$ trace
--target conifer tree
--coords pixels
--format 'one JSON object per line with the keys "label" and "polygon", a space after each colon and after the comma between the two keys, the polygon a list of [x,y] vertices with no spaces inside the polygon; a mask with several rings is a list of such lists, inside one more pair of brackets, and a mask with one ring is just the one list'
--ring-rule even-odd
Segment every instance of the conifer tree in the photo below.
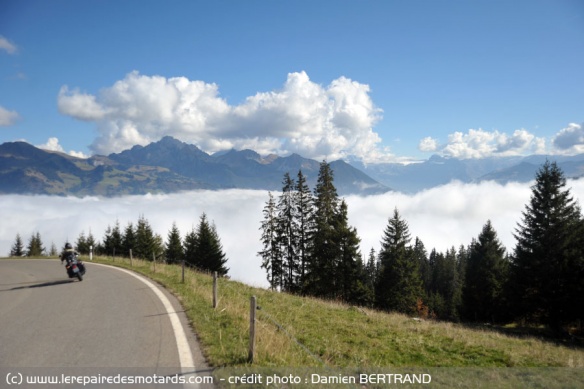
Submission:
{"label": "conifer tree", "polygon": [[86,240],[87,250],[85,254],[89,254],[90,251],[96,249],[96,242],[94,237],[91,231],[91,229],[89,229],[89,232]]}
{"label": "conifer tree", "polygon": [[161,252],[160,242],[156,238],[149,222],[142,214],[138,220],[135,235],[135,247],[133,251],[134,255],[139,258],[150,260],[162,253]]}
{"label": "conifer tree", "polygon": [[515,312],[525,319],[546,324],[558,332],[562,325],[578,319],[582,320],[582,285],[584,281],[583,265],[584,249],[582,245],[584,233],[581,212],[579,207],[566,187],[566,180],[563,173],[555,162],[546,161],[536,174],[536,182],[532,189],[530,201],[523,213],[523,219],[516,230],[515,237],[517,241],[512,262],[512,278]]}
{"label": "conifer tree", "polygon": [[460,321],[460,312],[462,308],[462,290],[463,286],[462,281],[462,276],[459,271],[458,256],[455,247],[450,247],[452,248],[446,251],[442,265],[439,269],[440,278],[439,291],[444,298],[445,306],[445,310],[443,313],[442,318],[453,321]]}
{"label": "conifer tree", "polygon": [[366,281],[363,270],[364,266],[362,260],[359,250],[360,239],[355,228],[348,225],[348,208],[346,202],[343,200],[340,205],[334,228],[335,234],[335,239],[338,243],[339,255],[338,263],[336,271],[338,284],[337,289],[337,297],[346,302],[353,303],[366,304],[370,298],[366,290]]}
{"label": "conifer tree", "polygon": [[193,266],[196,266],[196,262],[195,259],[198,242],[197,233],[194,227],[186,234],[183,245],[183,253],[185,262]]}
{"label": "conifer tree", "polygon": [[340,258],[338,243],[335,239],[335,226],[339,203],[338,194],[333,182],[333,171],[327,162],[323,161],[320,165],[317,183],[314,192],[314,211],[312,221],[314,232],[311,244],[310,261],[307,267],[307,278],[305,286],[305,293],[320,297],[335,298],[337,293],[337,276],[338,262]]}
{"label": "conifer tree", "polygon": [[268,200],[263,210],[264,219],[261,224],[261,239],[263,247],[258,254],[262,259],[262,268],[266,269],[268,282],[273,290],[277,289],[282,287],[282,257],[279,234],[279,225],[276,204],[273,196],[270,191]]}
{"label": "conifer tree", "polygon": [[311,247],[311,243],[314,232],[312,221],[313,207],[313,198],[304,176],[301,170],[299,170],[296,182],[294,208],[294,217],[298,228],[296,253],[298,258],[299,266],[298,270],[299,274],[298,286],[299,290],[304,290],[306,281],[307,265],[309,258]]}
{"label": "conifer tree", "polygon": [[509,265],[505,256],[505,248],[499,240],[490,220],[488,220],[478,237],[471,245],[467,264],[464,291],[464,309],[467,319],[478,321],[498,322],[504,316],[504,293],[508,275]]}
{"label": "conifer tree", "polygon": [[24,245],[21,237],[19,233],[17,233],[14,244],[11,249],[10,254],[11,257],[20,257],[24,256],[25,252],[24,251]]}
{"label": "conifer tree", "polygon": [[281,248],[282,266],[282,291],[294,292],[298,292],[299,264],[298,257],[296,251],[298,244],[298,228],[296,221],[294,209],[295,207],[295,184],[287,171],[284,176],[282,191],[278,204],[278,230],[279,244]]}
{"label": "conifer tree", "polygon": [[75,247],[77,252],[81,254],[87,254],[89,251],[87,240],[87,238],[84,231],[81,231],[75,243]]}
{"label": "conifer tree", "polygon": [[209,224],[206,214],[204,212],[202,215],[196,232],[197,236],[197,244],[194,256],[194,260],[195,266],[202,270],[212,272],[216,272],[221,276],[226,275],[229,269],[225,267],[227,260],[218,235],[214,225]]}
{"label": "conifer tree", "polygon": [[176,222],[173,222],[171,230],[169,231],[164,253],[167,263],[173,263],[178,262],[182,260],[184,255],[183,250],[180,233],[176,224]]}
{"label": "conifer tree", "polygon": [[105,255],[113,255],[115,252],[117,255],[121,255],[124,253],[123,240],[123,236],[120,229],[119,221],[117,219],[113,228],[110,226],[107,227],[101,248]]}
{"label": "conifer tree", "polygon": [[27,256],[31,257],[44,255],[45,249],[42,242],[41,237],[39,232],[36,232],[36,234],[32,234],[27,247]]}
{"label": "conifer tree", "polygon": [[[420,278],[422,282],[423,290],[426,291],[431,283],[432,273],[426,249],[422,241],[416,236],[415,241],[413,248],[413,253],[414,259],[418,265],[418,271]],[[422,299],[425,301],[428,299],[424,298]]]}
{"label": "conifer tree", "polygon": [[413,250],[409,247],[410,237],[409,228],[406,221],[402,219],[396,207],[392,218],[390,218],[383,237],[381,250],[379,254],[381,265],[381,271],[376,287],[376,303],[379,308],[390,311],[396,311],[408,314],[413,314],[417,312],[417,302],[423,295],[422,284],[418,270],[418,264],[413,254]]}
{"label": "conifer tree", "polygon": [[[122,237],[122,243],[123,253],[118,253],[116,250],[115,255],[119,255],[130,256],[130,251],[132,252],[132,256],[136,256],[136,250],[135,252],[136,244],[136,231],[133,224],[129,222],[124,230],[124,233]],[[112,251],[112,255],[114,254]]]}

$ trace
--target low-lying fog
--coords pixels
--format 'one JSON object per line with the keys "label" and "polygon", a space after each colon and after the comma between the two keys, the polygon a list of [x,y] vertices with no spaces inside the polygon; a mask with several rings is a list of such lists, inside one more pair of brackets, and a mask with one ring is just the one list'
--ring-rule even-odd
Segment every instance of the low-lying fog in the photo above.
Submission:
{"label": "low-lying fog", "polygon": [[[234,279],[258,286],[267,286],[265,271],[260,268],[261,260],[256,254],[261,248],[259,227],[263,217],[262,210],[268,198],[268,191],[246,190],[225,190],[221,191],[196,191],[177,194],[134,196],[115,198],[88,197],[84,198],[40,196],[6,195],[0,197],[0,256],[8,255],[18,232],[26,246],[32,234],[39,232],[47,251],[53,242],[59,250],[66,241],[75,242],[82,231],[87,235],[90,230],[96,240],[101,240],[108,225],[113,226],[118,219],[122,230],[130,221],[135,225],[141,214],[149,221],[153,229],[165,239],[175,221],[183,237],[197,224],[203,211],[215,224],[228,259],[229,275]],[[392,192],[369,197],[351,196],[345,197],[349,207],[349,223],[356,227],[361,240],[362,254],[366,259],[372,247],[378,252],[382,235],[395,206],[409,225],[412,238],[420,237],[429,252],[433,247],[442,252],[453,246],[468,245],[473,237],[477,237],[486,221],[490,219],[500,239],[510,252],[515,244],[513,233],[531,196],[530,184],[513,183],[505,185],[489,182],[478,184],[453,183],[410,195]],[[575,199],[584,199],[584,180],[567,182]]]}

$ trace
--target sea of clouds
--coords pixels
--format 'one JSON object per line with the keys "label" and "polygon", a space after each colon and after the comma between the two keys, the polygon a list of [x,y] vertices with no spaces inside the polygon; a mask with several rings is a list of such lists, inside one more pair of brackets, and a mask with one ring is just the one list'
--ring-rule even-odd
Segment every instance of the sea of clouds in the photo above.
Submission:
{"label": "sea of clouds", "polygon": [[[155,231],[165,239],[174,221],[183,236],[197,225],[203,211],[215,224],[228,259],[229,274],[234,279],[256,286],[267,286],[266,277],[257,253],[261,248],[259,227],[263,217],[262,210],[268,198],[268,192],[255,190],[224,190],[220,191],[195,191],[171,194],[117,197],[119,198],[3,195],[0,202],[0,256],[7,256],[18,232],[26,245],[32,234],[39,232],[46,249],[53,243],[59,248],[67,241],[75,241],[81,232],[93,234],[96,239],[101,240],[107,227],[119,222],[122,229],[130,222],[135,223],[142,214],[149,222]],[[382,234],[396,207],[408,223],[412,238],[420,237],[429,252],[433,247],[442,252],[453,246],[467,245],[477,237],[486,221],[490,219],[502,242],[511,252],[515,244],[514,233],[531,196],[530,184],[511,183],[503,185],[492,182],[469,184],[454,182],[447,185],[430,189],[411,195],[393,192],[372,196],[349,196],[345,198],[349,207],[349,223],[356,228],[360,237],[363,255],[366,259],[372,247],[379,252]],[[578,200],[584,199],[584,180],[567,181],[572,194]]]}

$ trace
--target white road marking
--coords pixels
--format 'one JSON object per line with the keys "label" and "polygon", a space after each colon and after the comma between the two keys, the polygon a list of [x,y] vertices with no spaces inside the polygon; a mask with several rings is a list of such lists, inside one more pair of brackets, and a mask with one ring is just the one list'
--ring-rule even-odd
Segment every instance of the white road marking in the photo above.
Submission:
{"label": "white road marking", "polygon": [[[157,296],[165,307],[172,326],[176,341],[179,356],[179,360],[181,367],[181,373],[183,373],[187,381],[192,374],[186,374],[195,370],[194,362],[192,354],[184,329],[174,308],[168,299],[160,289],[148,279],[124,268],[95,263],[91,263],[92,266],[95,265],[116,269],[126,273],[138,279],[148,286]],[[191,384],[185,384],[185,387],[193,388],[197,386]]]}

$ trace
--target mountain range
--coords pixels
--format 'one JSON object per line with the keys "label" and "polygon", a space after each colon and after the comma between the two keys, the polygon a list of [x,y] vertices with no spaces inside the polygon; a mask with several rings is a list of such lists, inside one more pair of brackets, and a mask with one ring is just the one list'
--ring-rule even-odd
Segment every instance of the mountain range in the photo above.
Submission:
{"label": "mountain range", "polygon": [[451,158],[435,155],[425,161],[407,164],[397,163],[389,163],[367,164],[354,160],[351,164],[381,183],[403,193],[415,193],[425,189],[447,184],[455,180],[467,183],[475,183],[485,181],[495,181],[502,184],[510,182],[528,182],[534,180],[536,172],[546,160],[555,161],[562,170],[567,178],[579,178],[584,177],[584,153],[574,156],[542,155],[480,158],[474,159],[465,159]]}
{"label": "mountain range", "polygon": [[[166,193],[197,189],[220,189],[237,188],[246,189],[281,190],[284,173],[288,172],[294,178],[301,169],[307,180],[308,186],[315,188],[320,162],[294,154],[284,157],[273,155],[263,156],[252,150],[232,150],[211,154],[206,153],[194,145],[181,142],[171,137],[164,137],[159,141],[105,156],[97,155],[87,159],[77,158],[63,153],[39,149],[25,142],[8,142],[0,145],[0,194],[26,194],[119,196],[130,194]],[[392,190],[408,193],[413,193],[457,180],[465,183],[492,180],[502,183],[513,181],[526,182],[533,180],[537,170],[546,159],[555,160],[568,178],[584,177],[584,154],[575,156],[551,156],[537,155],[526,157],[506,157],[475,159],[447,158],[435,155],[425,161],[407,164],[393,163],[366,164],[354,159],[347,162],[340,160],[329,162],[334,174],[335,185],[340,195],[357,194],[364,195],[381,193]]]}
{"label": "mountain range", "polygon": [[[181,142],[171,137],[164,137],[160,141],[144,146],[135,146],[120,153],[105,156],[97,155],[87,159],[77,158],[63,153],[39,149],[25,142],[9,142],[0,145],[0,193],[67,195],[83,196],[87,195],[116,196],[131,194],[166,193],[197,189],[227,189],[231,188],[281,190],[283,177],[287,171],[294,178],[301,169],[311,189],[315,186],[320,166],[319,162],[295,154],[285,157],[271,155],[264,157],[251,150],[232,150],[209,155],[193,145]],[[334,176],[335,186],[340,194],[369,194],[382,193],[390,189],[346,162],[338,160],[330,163]]]}

